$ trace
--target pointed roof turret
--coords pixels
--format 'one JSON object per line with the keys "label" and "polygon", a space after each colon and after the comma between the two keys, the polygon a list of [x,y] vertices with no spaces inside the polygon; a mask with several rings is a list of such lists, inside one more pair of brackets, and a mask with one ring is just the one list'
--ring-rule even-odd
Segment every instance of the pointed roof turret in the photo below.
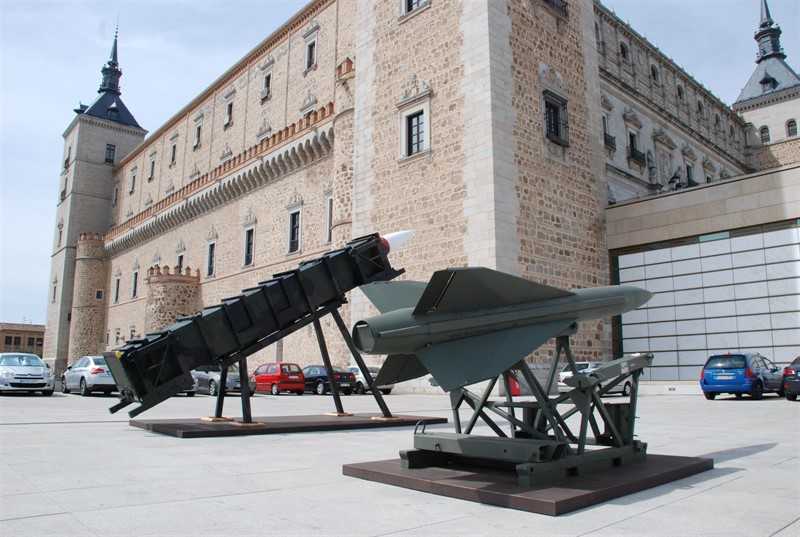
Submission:
{"label": "pointed roof turret", "polygon": [[779,25],[773,20],[767,0],[760,0],[761,11],[759,25],[755,33],[754,38],[758,45],[758,52],[756,60],[757,67],[738,97],[734,107],[743,101],[754,99],[773,92],[781,91],[787,88],[800,85],[800,77],[785,61],[786,56],[781,45],[780,38],[782,31]]}
{"label": "pointed roof turret", "polygon": [[93,104],[88,107],[82,106],[75,110],[76,112],[113,121],[134,127],[141,128],[120,98],[121,91],[119,82],[122,74],[118,61],[118,26],[115,30],[114,38],[109,59],[101,70],[102,80],[98,91],[100,95]]}

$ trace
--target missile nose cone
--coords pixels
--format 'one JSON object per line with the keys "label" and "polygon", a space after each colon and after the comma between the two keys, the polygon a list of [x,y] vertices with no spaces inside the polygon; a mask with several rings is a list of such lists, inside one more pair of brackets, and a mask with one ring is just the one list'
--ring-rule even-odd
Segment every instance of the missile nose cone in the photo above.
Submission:
{"label": "missile nose cone", "polygon": [[652,296],[652,293],[644,289],[632,286],[626,286],[624,290],[627,309],[625,311],[630,311],[640,307],[649,301]]}
{"label": "missile nose cone", "polygon": [[404,230],[402,231],[396,232],[385,235],[383,237],[389,245],[391,251],[396,251],[404,247],[413,236],[415,231],[411,230]]}

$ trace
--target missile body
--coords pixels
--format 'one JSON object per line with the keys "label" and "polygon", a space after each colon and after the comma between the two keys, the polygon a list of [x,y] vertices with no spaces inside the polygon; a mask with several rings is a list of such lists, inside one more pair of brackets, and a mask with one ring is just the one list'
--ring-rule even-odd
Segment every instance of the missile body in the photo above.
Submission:
{"label": "missile body", "polygon": [[446,391],[498,375],[551,338],[572,332],[577,322],[613,316],[638,308],[650,298],[650,292],[631,286],[611,286],[568,291],[539,284],[485,268],[465,268],[437,272],[428,284],[416,282],[381,282],[361,288],[383,314],[355,323],[352,336],[357,347],[367,354],[389,354],[378,378],[380,384],[398,382],[431,373]]}

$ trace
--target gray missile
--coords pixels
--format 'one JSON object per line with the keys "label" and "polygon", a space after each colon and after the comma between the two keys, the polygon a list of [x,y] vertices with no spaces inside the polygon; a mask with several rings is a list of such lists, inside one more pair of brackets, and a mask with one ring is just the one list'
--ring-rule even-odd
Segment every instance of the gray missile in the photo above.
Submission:
{"label": "gray missile", "polygon": [[578,322],[617,315],[638,308],[650,299],[651,292],[632,286],[614,286],[567,290],[540,284],[501,272],[481,267],[448,269],[436,272],[428,283],[409,281],[371,283],[360,288],[382,314],[355,323],[353,337],[356,346],[366,354],[388,354],[376,380],[377,385],[391,384],[431,374],[446,392],[500,375],[552,337],[573,333]]}

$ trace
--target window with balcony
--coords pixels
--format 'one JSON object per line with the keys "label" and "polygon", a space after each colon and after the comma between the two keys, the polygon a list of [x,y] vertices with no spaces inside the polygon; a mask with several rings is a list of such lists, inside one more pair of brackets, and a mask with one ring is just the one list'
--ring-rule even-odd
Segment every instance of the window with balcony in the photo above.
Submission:
{"label": "window with balcony", "polygon": [[559,145],[565,146],[569,146],[567,111],[567,100],[560,96],[545,89],[543,93],[544,100],[545,122],[545,134],[547,139],[552,142]]}
{"label": "window with balcony", "polygon": [[646,166],[646,155],[640,150],[639,145],[638,132],[629,132],[628,156],[628,160],[642,167]]}
{"label": "window with balcony", "polygon": [[609,118],[605,113],[602,117],[603,135],[604,143],[605,147],[613,151],[616,149],[616,140],[614,136],[609,133]]}

